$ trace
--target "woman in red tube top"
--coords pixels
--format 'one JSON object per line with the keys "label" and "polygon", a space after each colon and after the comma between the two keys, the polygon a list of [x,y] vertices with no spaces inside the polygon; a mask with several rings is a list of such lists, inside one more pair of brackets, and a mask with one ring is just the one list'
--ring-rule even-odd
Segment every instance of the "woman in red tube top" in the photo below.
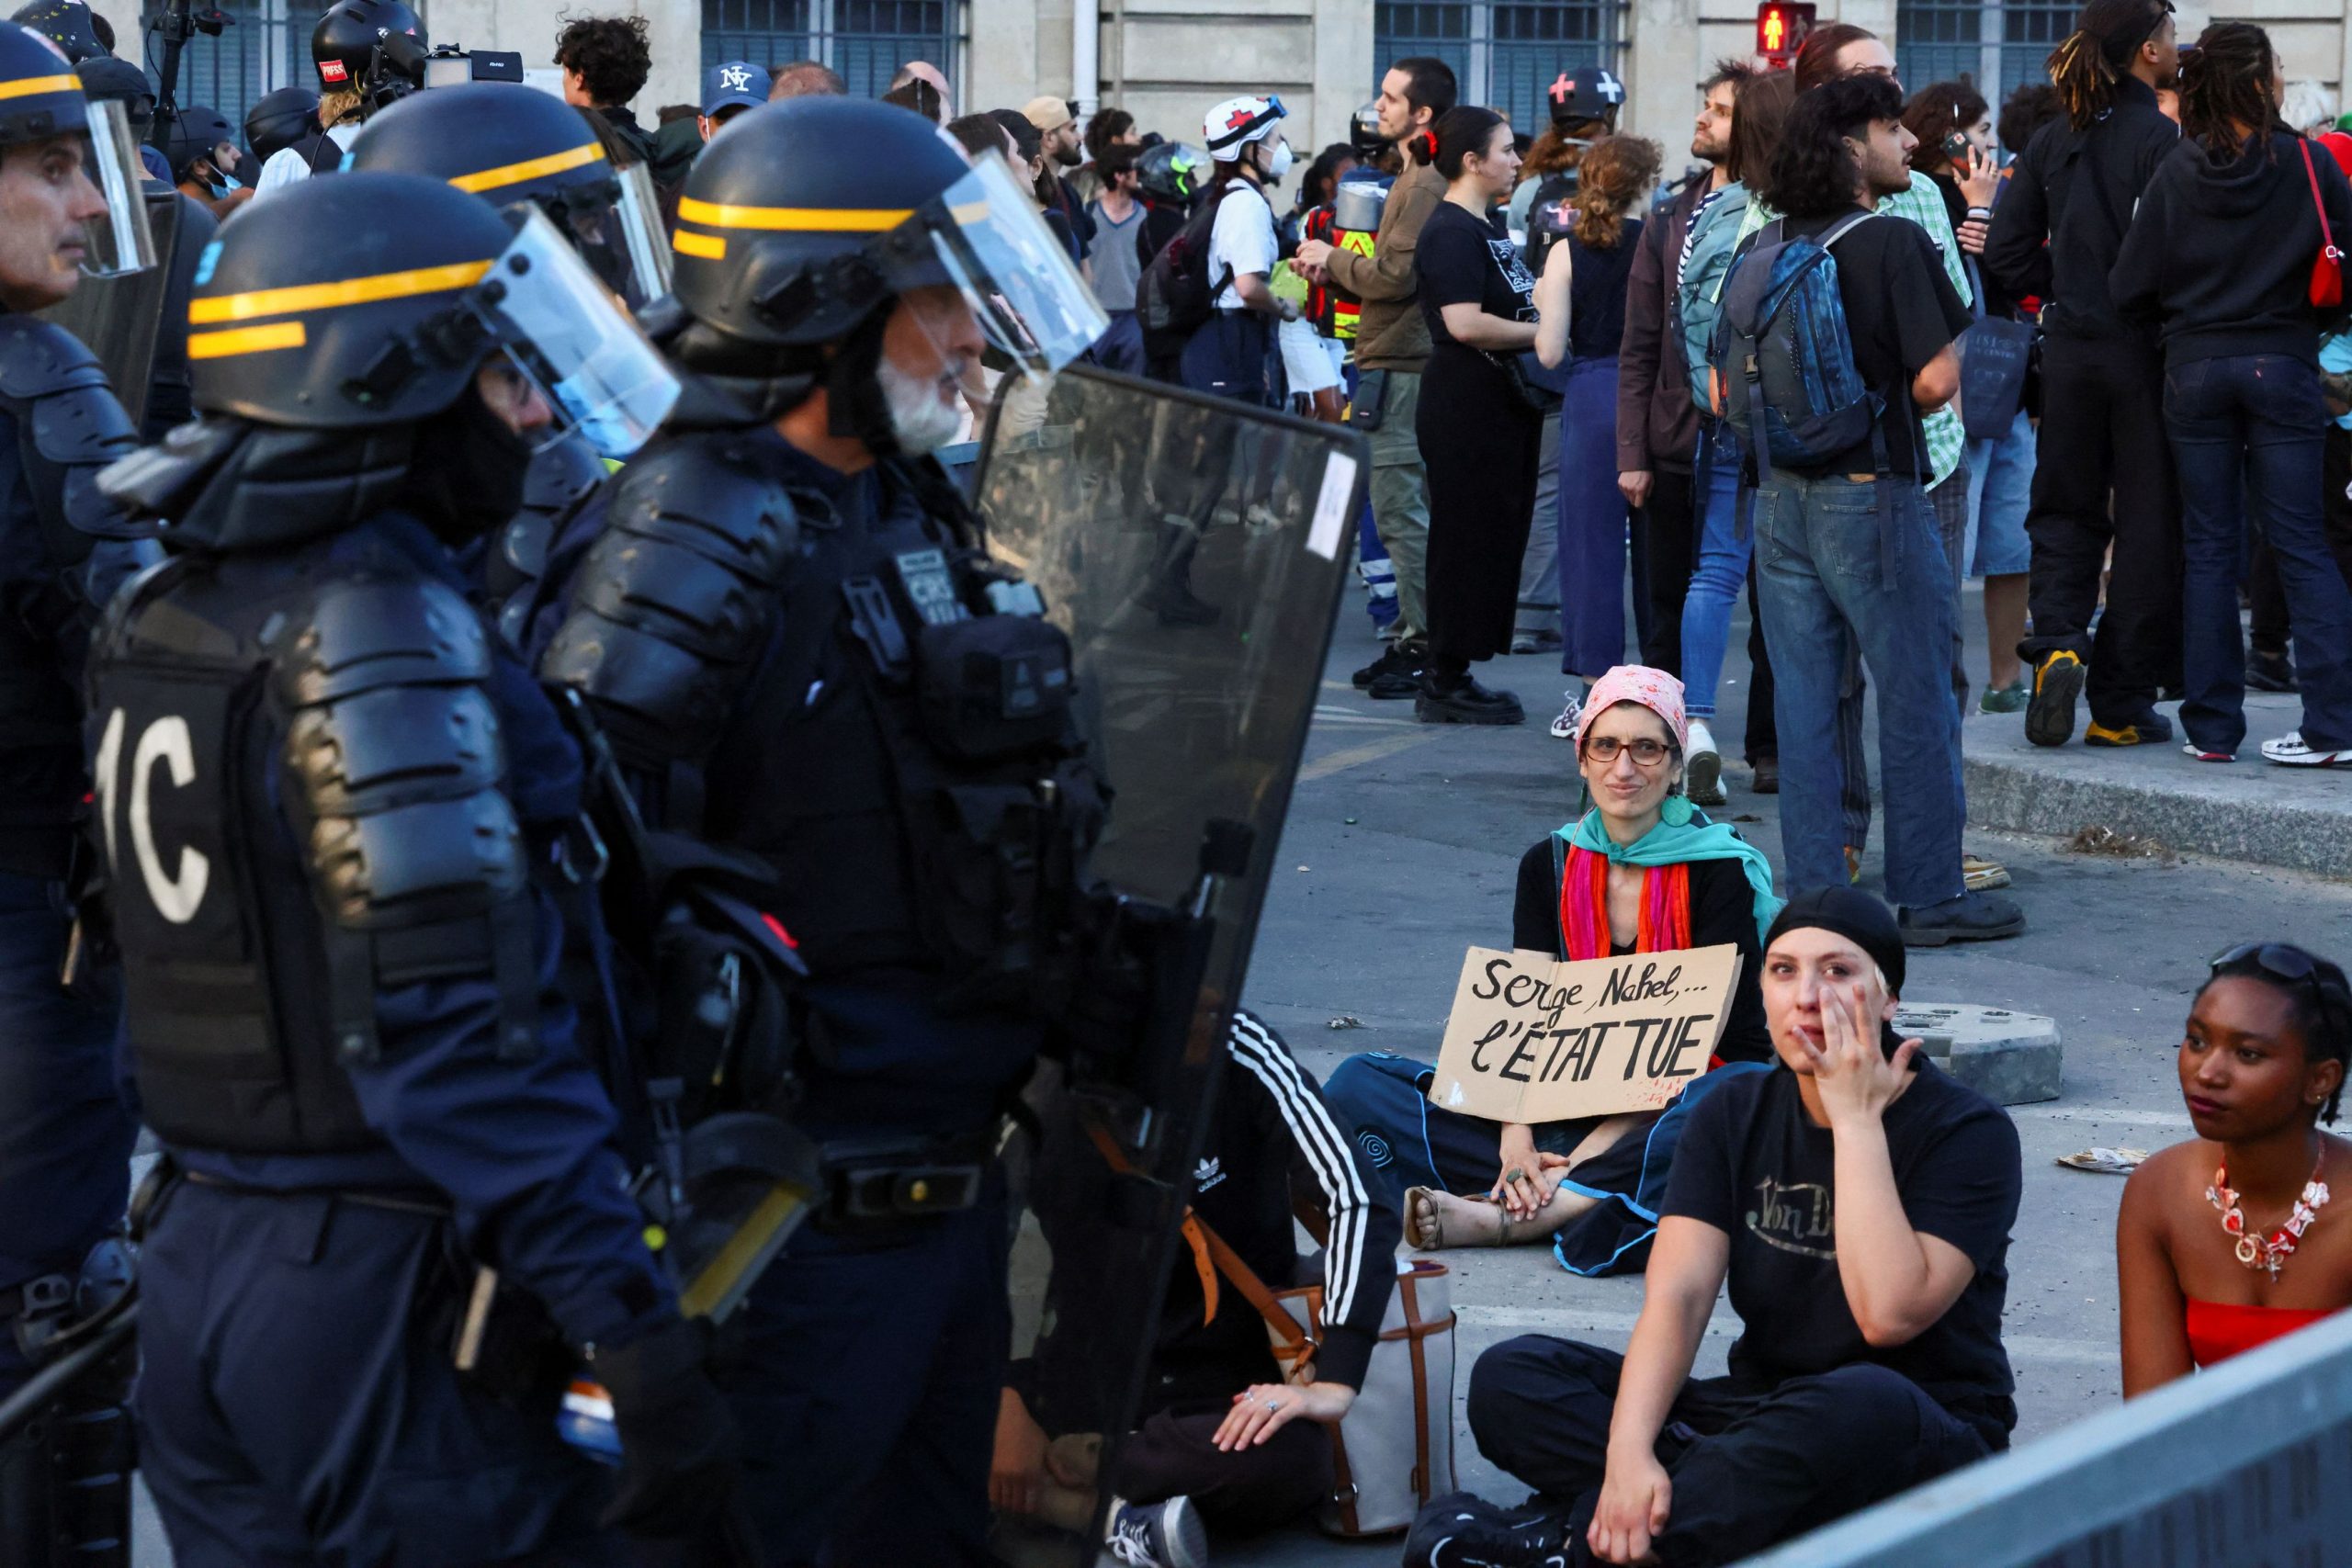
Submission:
{"label": "woman in red tube top", "polygon": [[[2192,1006],[2177,1062],[2180,1084],[2198,1137],[2153,1156],[2129,1179],[2117,1220],[2123,1392],[2127,1399],[2299,1328],[2352,1303],[2352,1145],[2320,1129],[2335,1119],[2352,1045],[2352,992],[2342,967],[2287,942],[2235,946],[2216,959]],[[2331,1207],[2331,1188],[2342,1186],[2346,1201]]]}

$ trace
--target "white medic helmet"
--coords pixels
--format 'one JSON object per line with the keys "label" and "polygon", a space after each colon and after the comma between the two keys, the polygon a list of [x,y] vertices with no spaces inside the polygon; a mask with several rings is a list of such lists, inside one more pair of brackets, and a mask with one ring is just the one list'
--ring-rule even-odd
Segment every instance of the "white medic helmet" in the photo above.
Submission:
{"label": "white medic helmet", "polygon": [[1241,149],[1247,144],[1266,140],[1287,113],[1278,96],[1244,96],[1225,100],[1208,110],[1204,118],[1204,140],[1212,158],[1220,163],[1238,160]]}

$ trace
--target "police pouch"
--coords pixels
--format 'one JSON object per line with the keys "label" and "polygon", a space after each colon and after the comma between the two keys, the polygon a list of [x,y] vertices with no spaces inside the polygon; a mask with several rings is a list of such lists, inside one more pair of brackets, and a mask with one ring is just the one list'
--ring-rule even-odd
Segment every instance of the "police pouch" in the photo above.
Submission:
{"label": "police pouch", "polygon": [[1059,627],[1038,616],[998,615],[924,626],[918,637],[918,696],[927,737],[946,754],[965,761],[989,762],[1053,748],[1065,734],[1073,685],[1069,643]]}
{"label": "police pouch", "polygon": [[550,1314],[536,1297],[503,1284],[497,1270],[487,1266],[475,1267],[451,1344],[455,1369],[480,1390],[510,1405],[550,1404],[558,1397],[571,1367],[569,1350]]}

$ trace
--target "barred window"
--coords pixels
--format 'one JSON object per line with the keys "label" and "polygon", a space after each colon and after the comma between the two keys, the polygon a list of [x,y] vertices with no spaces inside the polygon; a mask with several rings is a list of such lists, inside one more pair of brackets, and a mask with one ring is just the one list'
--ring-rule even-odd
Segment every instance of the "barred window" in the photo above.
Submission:
{"label": "barred window", "polygon": [[[207,106],[217,109],[232,124],[241,128],[252,102],[272,90],[291,85],[317,89],[317,79],[310,60],[309,37],[322,8],[278,0],[260,0],[256,3],[219,5],[232,22],[217,38],[198,33],[188,40],[181,58],[175,99],[181,107]],[[118,38],[116,52],[124,59],[141,61],[142,39]],[[144,55],[153,80],[162,47],[160,40],[146,38]],[[153,28],[161,18],[163,6],[150,5],[141,16],[141,28]]]}
{"label": "barred window", "polygon": [[1423,54],[1445,61],[1457,73],[1461,102],[1492,107],[1507,114],[1517,130],[1538,135],[1548,126],[1550,85],[1566,71],[1595,63],[1621,69],[1624,33],[1621,0],[1376,0],[1374,92],[1380,76],[1396,58]]}
{"label": "barred window", "polygon": [[2077,8],[2073,0],[1898,0],[1895,53],[1905,89],[1915,90],[1930,83],[1965,76],[1977,85],[1997,112],[1999,101],[2018,85],[2046,80],[2045,58],[2070,31]]}
{"label": "barred window", "polygon": [[808,58],[827,64],[842,76],[850,96],[871,98],[883,94],[899,67],[910,60],[926,59],[956,81],[956,58],[962,38],[961,0],[702,0],[702,62],[707,66],[739,58],[771,67]]}

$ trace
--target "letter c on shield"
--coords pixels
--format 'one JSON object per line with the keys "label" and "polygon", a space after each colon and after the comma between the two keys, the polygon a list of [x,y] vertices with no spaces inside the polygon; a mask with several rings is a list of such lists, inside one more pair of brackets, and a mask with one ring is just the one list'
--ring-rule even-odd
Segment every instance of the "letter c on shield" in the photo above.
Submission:
{"label": "letter c on shield", "polygon": [[153,765],[159,761],[169,766],[173,788],[185,788],[195,780],[195,769],[189,728],[185,718],[174,714],[157,720],[142,732],[134,753],[129,818],[134,852],[148,894],[158,911],[170,922],[183,924],[192,919],[201,903],[209,883],[209,858],[191,847],[182,846],[176,876],[165,877],[156,849],[150,813],[150,786]]}

